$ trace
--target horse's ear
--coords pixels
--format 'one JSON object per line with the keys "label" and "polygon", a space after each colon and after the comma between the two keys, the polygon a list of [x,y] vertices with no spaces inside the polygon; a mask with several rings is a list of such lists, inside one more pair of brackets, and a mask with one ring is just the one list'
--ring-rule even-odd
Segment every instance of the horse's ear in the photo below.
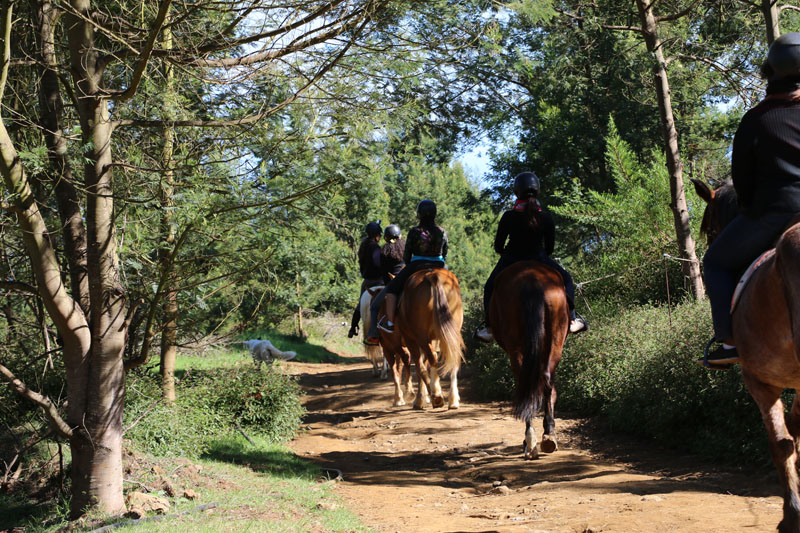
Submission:
{"label": "horse's ear", "polygon": [[711,203],[714,197],[714,191],[709,188],[707,184],[706,184],[700,180],[692,178],[691,180],[694,185],[695,190],[700,197],[707,203]]}

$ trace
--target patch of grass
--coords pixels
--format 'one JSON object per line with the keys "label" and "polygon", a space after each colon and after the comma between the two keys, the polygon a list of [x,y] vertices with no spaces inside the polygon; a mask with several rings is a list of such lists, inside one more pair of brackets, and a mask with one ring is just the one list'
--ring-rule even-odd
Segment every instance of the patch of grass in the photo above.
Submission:
{"label": "patch of grass", "polygon": [[[167,532],[178,531],[192,533],[230,531],[289,532],[326,531],[368,532],[351,512],[347,510],[333,493],[333,482],[328,482],[316,467],[298,458],[283,446],[272,444],[256,437],[253,446],[240,437],[230,437],[214,442],[198,463],[202,468],[203,482],[195,488],[199,498],[193,501],[178,497],[170,499],[173,506],[169,514],[190,510],[204,503],[216,502],[217,506],[212,510],[191,513],[161,521],[148,523],[145,527],[148,532]],[[125,526],[115,531],[133,533],[142,530],[142,526]]]}

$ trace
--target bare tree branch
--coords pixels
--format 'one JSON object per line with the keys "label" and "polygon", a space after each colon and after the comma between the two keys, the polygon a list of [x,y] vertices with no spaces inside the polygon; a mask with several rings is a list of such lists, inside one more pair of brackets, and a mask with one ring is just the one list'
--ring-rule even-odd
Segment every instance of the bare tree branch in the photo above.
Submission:
{"label": "bare tree branch", "polygon": [[58,412],[57,408],[49,398],[31,390],[6,367],[0,363],[0,376],[14,389],[23,397],[37,404],[43,410],[46,417],[54,429],[61,436],[65,438],[72,438],[73,431],[61,417]]}

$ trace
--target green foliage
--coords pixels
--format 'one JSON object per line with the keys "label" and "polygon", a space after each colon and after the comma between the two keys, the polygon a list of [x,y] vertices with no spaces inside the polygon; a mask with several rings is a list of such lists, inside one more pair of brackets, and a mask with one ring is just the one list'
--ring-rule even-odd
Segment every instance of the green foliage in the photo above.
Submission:
{"label": "green foliage", "polygon": [[[712,329],[706,302],[688,302],[670,309],[663,306],[633,307],[615,316],[596,320],[588,333],[568,336],[556,379],[558,395],[557,412],[571,411],[586,416],[602,415],[613,430],[656,440],[663,445],[727,461],[768,462],[765,433],[759,412],[744,386],[738,369],[722,372],[709,371],[696,364],[694,360],[701,356]],[[514,390],[507,356],[495,344],[470,350],[469,365],[479,380],[479,390],[488,399],[508,399]]]}
{"label": "green foliage", "polygon": [[299,425],[303,411],[299,398],[300,392],[293,379],[280,373],[276,366],[263,366],[259,373],[253,367],[241,368],[216,368],[191,372],[180,380],[176,390],[177,400],[174,406],[164,405],[160,399],[160,384],[154,376],[144,373],[129,376],[125,424],[133,427],[125,434],[142,449],[159,456],[174,456],[197,457],[209,449],[214,440],[237,431],[236,424],[271,442],[282,442],[292,438]]}
{"label": "green foliage", "polygon": [[[685,292],[680,262],[672,259],[665,261],[665,254],[674,257],[679,255],[674,233],[674,223],[669,204],[669,180],[661,156],[654,151],[644,162],[639,160],[629,144],[621,138],[613,120],[609,119],[605,158],[613,179],[613,192],[600,192],[580,189],[576,181],[570,192],[556,197],[560,204],[551,208],[555,213],[581,227],[586,237],[580,247],[563,261],[578,283],[586,282],[582,289],[578,303],[587,311],[602,315],[612,314],[625,306],[667,301],[667,278],[671,298],[681,297]],[[702,201],[693,195],[688,198],[691,212],[702,212]],[[695,234],[699,233],[699,217],[693,217]]]}
{"label": "green foliage", "polygon": [[220,388],[219,392],[211,403],[211,409],[244,428],[250,428],[273,442],[282,442],[291,439],[299,426],[304,410],[299,402],[300,390],[295,381],[276,371],[269,365],[265,372],[231,372],[224,376],[224,387],[220,387],[220,382],[215,379],[211,386]]}

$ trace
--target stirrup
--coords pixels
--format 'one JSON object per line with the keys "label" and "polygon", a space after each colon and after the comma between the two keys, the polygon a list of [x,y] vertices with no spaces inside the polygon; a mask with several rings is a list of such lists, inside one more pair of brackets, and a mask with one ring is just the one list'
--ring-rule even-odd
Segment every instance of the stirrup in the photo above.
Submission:
{"label": "stirrup", "polygon": [[494,336],[489,327],[488,326],[478,330],[474,333],[473,337],[478,340],[486,343],[490,343],[494,341]]}
{"label": "stirrup", "polygon": [[729,370],[738,360],[738,351],[734,348],[733,350],[736,355],[735,361],[729,362],[726,361],[722,362],[717,362],[714,360],[709,360],[709,355],[710,347],[716,342],[716,338],[712,337],[704,348],[703,357],[695,361],[699,364],[709,369],[718,370]]}
{"label": "stirrup", "polygon": [[378,328],[385,332],[392,334],[393,334],[395,330],[394,327],[394,323],[390,324],[388,320],[384,317],[385,318],[378,323]]}

